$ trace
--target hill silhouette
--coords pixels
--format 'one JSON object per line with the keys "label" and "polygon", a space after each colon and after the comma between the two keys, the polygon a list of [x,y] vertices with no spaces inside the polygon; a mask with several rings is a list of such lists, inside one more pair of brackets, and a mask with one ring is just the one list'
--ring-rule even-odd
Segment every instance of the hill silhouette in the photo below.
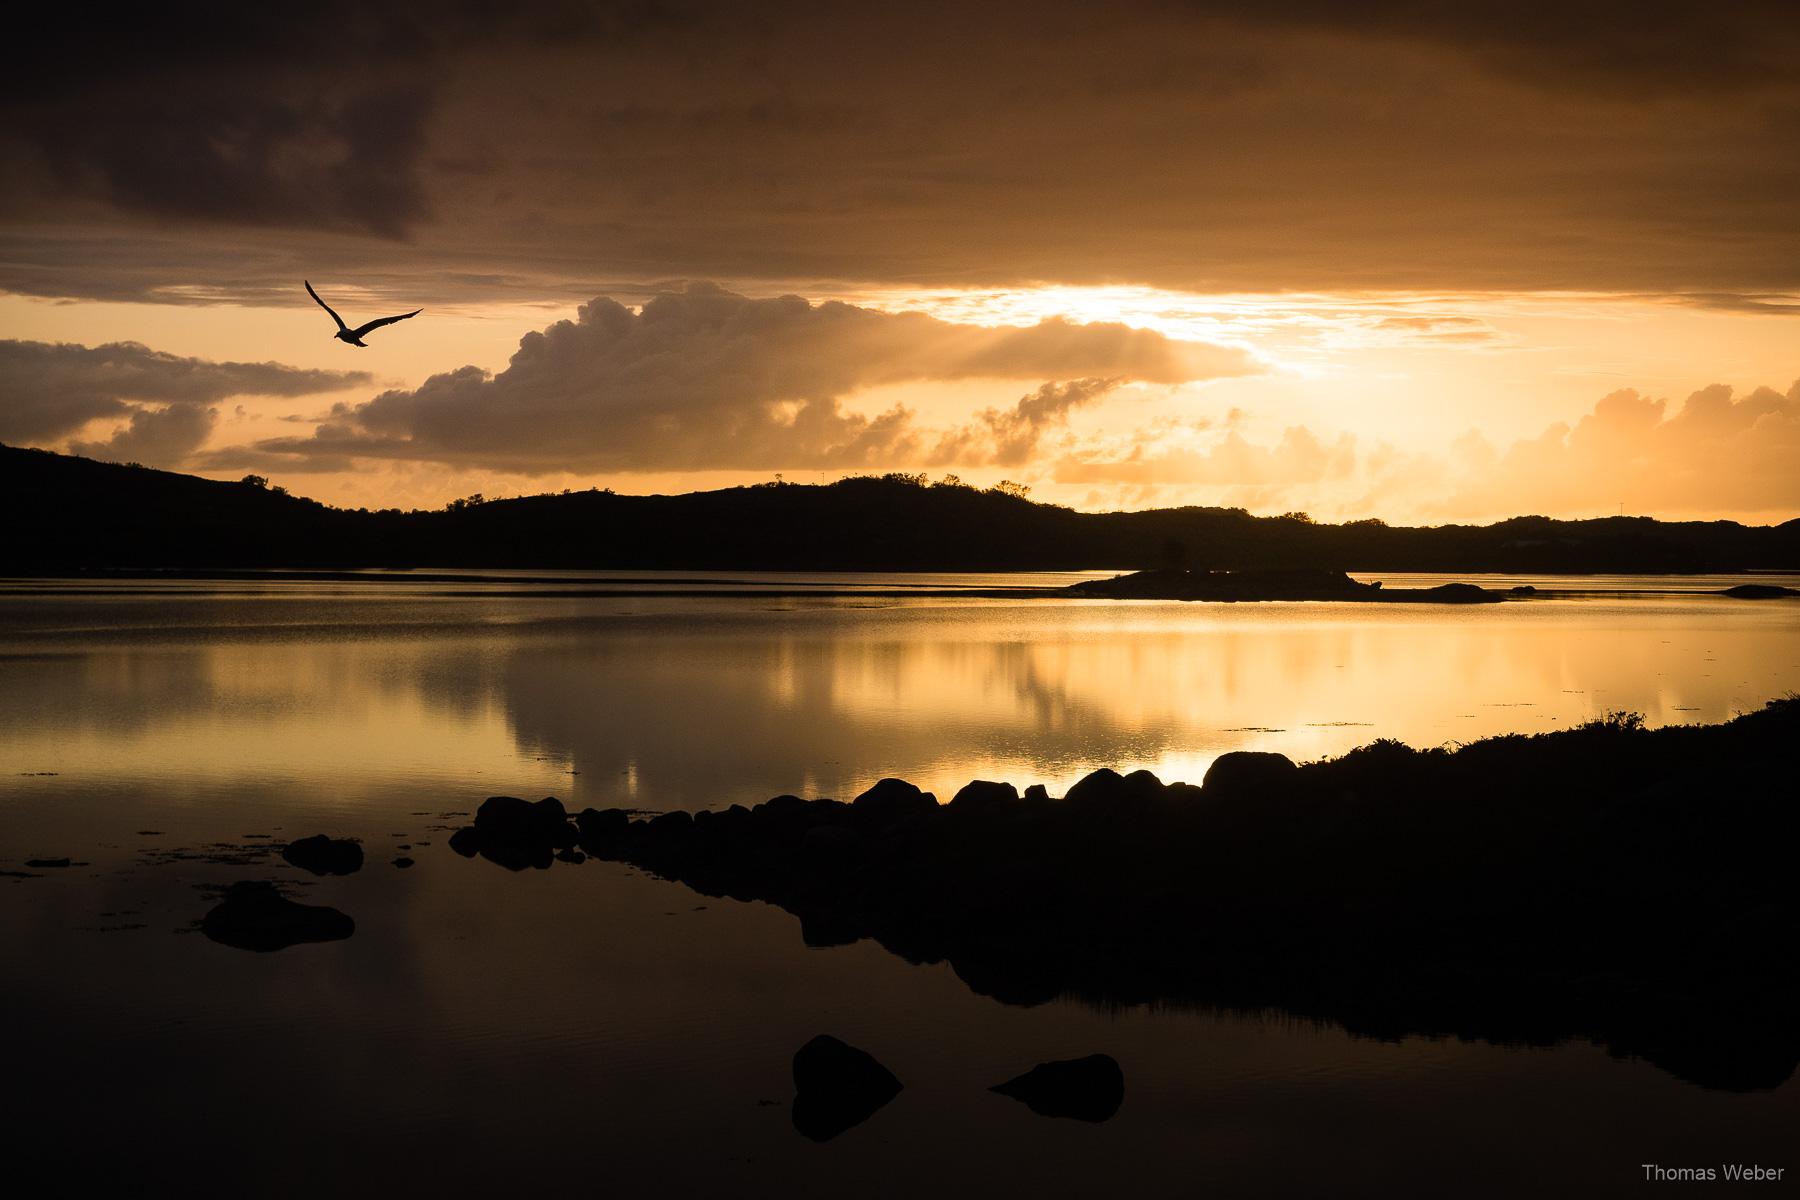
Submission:
{"label": "hill silhouette", "polygon": [[1031,501],[1013,491],[927,483],[919,476],[852,477],[827,485],[768,484],[678,495],[625,496],[599,490],[488,501],[472,498],[435,511],[340,510],[266,486],[265,481],[227,482],[0,445],[0,562],[11,571],[249,567],[506,567],[853,570],[1129,569],[1173,565],[1198,569],[1315,568],[1368,571],[1705,572],[1800,569],[1800,520],[1764,527],[1726,522],[1664,522],[1636,516],[1567,521],[1527,515],[1486,526],[1398,527],[1375,521],[1317,524],[1301,515],[1258,517],[1239,509],[1195,507],[1091,514]]}

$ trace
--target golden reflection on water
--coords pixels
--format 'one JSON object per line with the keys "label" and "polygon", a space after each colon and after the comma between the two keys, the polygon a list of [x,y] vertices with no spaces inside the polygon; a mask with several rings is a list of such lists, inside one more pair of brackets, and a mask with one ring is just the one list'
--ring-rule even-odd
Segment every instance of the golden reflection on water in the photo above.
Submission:
{"label": "golden reflection on water", "polygon": [[882,775],[906,776],[946,797],[973,776],[1046,783],[1054,793],[1097,766],[1147,767],[1167,779],[1197,780],[1220,752],[1264,748],[1311,760],[1386,736],[1424,745],[1559,728],[1618,709],[1642,712],[1652,724],[1721,720],[1794,688],[1800,677],[1800,608],[1695,595],[1544,601],[1472,609],[1314,604],[1229,605],[973,600],[590,599],[397,595],[377,583],[321,595],[196,595],[138,597],[7,597],[0,607],[0,773],[221,785],[299,781],[344,789],[409,782],[461,797],[501,790],[560,795],[581,804],[692,807],[754,802],[782,791],[847,797]]}

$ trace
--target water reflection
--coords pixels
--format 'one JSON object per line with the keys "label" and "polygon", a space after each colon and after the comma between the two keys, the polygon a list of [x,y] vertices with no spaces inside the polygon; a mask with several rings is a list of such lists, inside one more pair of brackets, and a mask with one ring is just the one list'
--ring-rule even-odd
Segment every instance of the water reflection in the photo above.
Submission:
{"label": "water reflection", "polygon": [[1642,711],[1652,724],[1721,720],[1789,690],[1800,675],[1800,608],[1695,596],[1576,600],[1438,611],[1315,604],[1213,605],[960,601],[396,598],[369,584],[352,596],[196,595],[188,583],[179,594],[91,597],[49,598],[0,597],[0,771],[74,773],[86,778],[225,781],[333,780],[352,790],[378,778],[462,790],[482,779],[503,790],[559,794],[578,804],[696,808],[754,801],[777,793],[845,796],[888,774],[946,793],[975,775],[1065,786],[1096,766],[1147,767],[1167,779],[1197,779],[1220,752],[1270,748],[1303,760],[1338,753],[1382,735],[1424,745],[1566,726],[1615,709]]}
{"label": "water reflection", "polygon": [[[15,1033],[0,1120],[30,1150],[8,1173],[65,1192],[75,1170],[172,1191],[189,1170],[256,1179],[268,1191],[517,1189],[520,1169],[581,1171],[631,1192],[812,1194],[1025,1191],[1205,1190],[1234,1195],[1340,1193],[1514,1195],[1554,1185],[1586,1194],[1635,1185],[1647,1141],[1669,1162],[1762,1157],[1793,1128],[1797,1085],[1751,1096],[1714,1094],[1583,1043],[1530,1051],[1411,1036],[1394,1045],[1267,1015],[1002,1005],[971,993],[946,964],[912,967],[871,943],[808,951],[786,912],[708,898],[601,863],[517,875],[456,859],[444,839],[488,793],[555,794],[582,805],[715,806],[788,792],[847,796],[891,773],[946,793],[976,774],[1059,787],[1101,764],[1193,779],[1224,749],[1268,747],[1306,758],[1386,735],[1423,743],[1564,724],[1610,708],[1640,708],[1655,722],[1717,720],[1795,686],[1796,608],[1681,597],[1432,613],[1361,608],[855,600],[451,596],[356,582],[225,587],[191,582],[107,596],[0,593],[0,865],[64,855],[86,865],[0,883],[0,1027]],[[785,1105],[793,1049],[824,1029],[877,1053],[908,1085],[877,1120],[822,1148],[794,1135]],[[239,953],[190,930],[231,882],[268,875],[355,918],[355,937],[264,954]],[[1102,1126],[1048,1121],[985,1088],[1043,1061],[1110,1053],[1130,1078],[1130,1102]],[[321,834],[362,838],[368,865],[346,878],[208,859],[208,843]],[[391,869],[387,846],[414,845],[414,868]]]}

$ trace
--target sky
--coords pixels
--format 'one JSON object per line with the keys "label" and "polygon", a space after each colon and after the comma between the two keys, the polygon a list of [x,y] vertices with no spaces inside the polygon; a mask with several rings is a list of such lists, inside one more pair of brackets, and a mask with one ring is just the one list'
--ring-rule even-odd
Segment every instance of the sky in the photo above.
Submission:
{"label": "sky", "polygon": [[[186,4],[49,28],[0,89],[0,440],[235,479],[250,472],[331,503],[376,508],[597,486],[643,493],[895,471],[1027,485],[1035,498],[1092,510],[1195,504],[1436,525],[1529,513],[1782,521],[1800,515],[1800,11],[1791,4],[1222,2],[965,4],[447,3],[417,13],[329,2],[285,9]],[[420,316],[344,346],[302,279],[353,323],[424,306]]]}

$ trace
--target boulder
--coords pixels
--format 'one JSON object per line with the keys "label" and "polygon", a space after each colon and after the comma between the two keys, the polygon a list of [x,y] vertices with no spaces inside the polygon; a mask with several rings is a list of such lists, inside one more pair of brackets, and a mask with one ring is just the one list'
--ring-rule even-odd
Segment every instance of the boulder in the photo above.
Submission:
{"label": "boulder", "polygon": [[551,796],[534,803],[514,797],[497,796],[486,799],[477,811],[474,827],[482,836],[484,843],[523,846],[543,845],[552,848],[565,848],[575,843],[576,834],[560,801]]}
{"label": "boulder", "polygon": [[1033,1112],[1043,1116],[1102,1122],[1112,1117],[1122,1104],[1124,1085],[1122,1070],[1116,1060],[1105,1054],[1095,1054],[1080,1059],[1051,1061],[1039,1064],[1026,1073],[994,1086],[990,1090],[1024,1102]]}
{"label": "boulder", "polygon": [[299,904],[283,896],[272,882],[244,881],[230,886],[221,903],[207,913],[200,926],[209,939],[234,948],[269,953],[297,944],[348,939],[355,931],[354,921],[347,915],[330,907]]}
{"label": "boulder", "polygon": [[678,835],[691,831],[694,823],[693,814],[685,810],[676,810],[657,815],[645,823],[645,832],[654,837],[662,837],[674,834]]}
{"label": "boulder", "polygon": [[317,875],[347,875],[358,871],[363,863],[363,851],[356,842],[342,839],[333,839],[323,834],[292,841],[282,850],[282,856],[288,863]]}
{"label": "boulder", "polygon": [[631,825],[629,814],[623,809],[614,808],[599,810],[590,807],[581,811],[575,818],[581,841],[591,845],[597,845],[622,837]]}
{"label": "boulder", "polygon": [[411,868],[414,864],[414,859],[408,856],[400,856],[392,859],[392,865],[397,868]]}
{"label": "boulder", "polygon": [[793,1122],[798,1131],[815,1141],[827,1141],[869,1118],[902,1090],[902,1083],[870,1054],[827,1034],[814,1037],[794,1054],[792,1068],[796,1094],[792,1109]]}
{"label": "boulder", "polygon": [[974,780],[962,787],[951,800],[952,811],[989,809],[1016,802],[1020,796],[1012,783],[981,780]]}
{"label": "boulder", "polygon": [[857,797],[851,806],[857,818],[881,825],[887,825],[919,817],[927,817],[936,813],[938,806],[935,796],[906,781],[895,778],[884,778]]}
{"label": "boulder", "polygon": [[1064,802],[1080,807],[1113,807],[1144,804],[1160,796],[1165,786],[1154,774],[1146,770],[1137,770],[1123,777],[1109,768],[1101,768],[1087,775],[1070,788]]}
{"label": "boulder", "polygon": [[1034,803],[1046,802],[1050,799],[1047,789],[1044,784],[1033,784],[1026,787],[1023,797],[1026,801]]}
{"label": "boulder", "polygon": [[1239,751],[1223,754],[1211,764],[1202,782],[1203,789],[1209,794],[1232,796],[1284,790],[1294,782],[1299,768],[1285,755],[1269,752]]}

